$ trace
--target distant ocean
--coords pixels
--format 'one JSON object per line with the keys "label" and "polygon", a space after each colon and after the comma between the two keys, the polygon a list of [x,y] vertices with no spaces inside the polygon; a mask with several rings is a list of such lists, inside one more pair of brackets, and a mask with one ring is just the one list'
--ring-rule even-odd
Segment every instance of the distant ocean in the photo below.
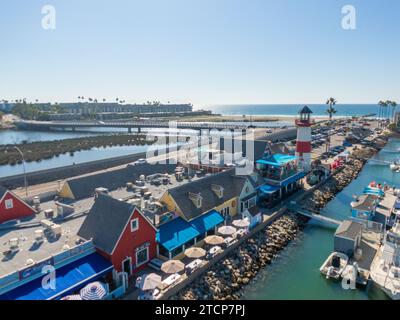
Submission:
{"label": "distant ocean", "polygon": [[[245,104],[241,105],[216,105],[203,107],[203,109],[211,110],[215,113],[218,113],[224,115],[257,115],[292,116],[297,115],[299,110],[305,105],[301,104],[293,105],[295,104],[264,105],[256,104],[257,105]],[[379,109],[378,105],[370,104],[338,104],[333,107],[337,110],[335,117],[344,117],[359,116],[369,114],[374,114],[378,115]],[[308,105],[313,112],[313,116],[327,116],[326,110],[328,106],[325,104],[310,104]]]}

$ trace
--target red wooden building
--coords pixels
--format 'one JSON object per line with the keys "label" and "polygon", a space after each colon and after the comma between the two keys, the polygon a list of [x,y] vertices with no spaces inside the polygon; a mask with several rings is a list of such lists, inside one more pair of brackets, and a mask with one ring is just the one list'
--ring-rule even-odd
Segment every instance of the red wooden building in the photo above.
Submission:
{"label": "red wooden building", "polygon": [[11,191],[1,186],[0,187],[0,224],[8,221],[20,219],[25,218],[31,216],[35,214],[35,210],[29,205]]}
{"label": "red wooden building", "polygon": [[87,240],[92,239],[98,252],[110,261],[118,272],[124,271],[130,275],[138,271],[147,265],[149,261],[156,256],[156,230],[152,223],[134,206],[125,202],[115,199],[107,195],[99,194],[95,202],[78,232],[79,236]]}

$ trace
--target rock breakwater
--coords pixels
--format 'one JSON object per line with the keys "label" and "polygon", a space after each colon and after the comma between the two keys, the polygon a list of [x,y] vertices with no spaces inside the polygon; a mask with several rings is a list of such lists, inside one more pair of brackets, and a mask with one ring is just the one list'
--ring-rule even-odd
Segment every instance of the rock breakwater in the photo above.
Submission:
{"label": "rock breakwater", "polygon": [[[145,145],[154,143],[154,140],[149,141],[145,134],[135,135],[115,134],[117,135],[104,135],[98,136],[67,139],[61,140],[26,143],[17,145],[23,153],[26,162],[40,161],[45,159],[49,159],[60,156],[59,155],[68,153],[72,156],[76,152],[87,150],[94,148],[120,146],[141,145]],[[22,161],[20,154],[13,148],[13,145],[2,145],[0,148],[0,165],[13,165],[21,163]]]}
{"label": "rock breakwater", "polygon": [[240,289],[251,281],[263,267],[267,266],[276,258],[278,254],[290,241],[294,239],[299,231],[303,226],[305,221],[301,218],[293,214],[287,214],[274,222],[269,226],[255,234],[255,235],[237,248],[231,255],[212,267],[211,269],[194,281],[190,286],[171,298],[179,300],[235,300],[240,299],[241,295]]}

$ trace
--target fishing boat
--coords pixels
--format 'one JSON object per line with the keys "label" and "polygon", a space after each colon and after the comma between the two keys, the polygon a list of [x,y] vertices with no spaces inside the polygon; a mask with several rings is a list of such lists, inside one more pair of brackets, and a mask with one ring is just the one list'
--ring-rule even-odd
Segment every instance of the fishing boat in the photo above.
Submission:
{"label": "fishing boat", "polygon": [[370,275],[372,280],[393,300],[400,300],[400,221],[397,221],[394,227],[385,233],[385,238],[371,266],[371,270]]}
{"label": "fishing boat", "polygon": [[325,275],[327,279],[332,278],[338,280],[341,276],[343,272],[347,265],[349,259],[347,255],[343,253],[337,252],[333,252],[327,259],[320,268],[320,272]]}

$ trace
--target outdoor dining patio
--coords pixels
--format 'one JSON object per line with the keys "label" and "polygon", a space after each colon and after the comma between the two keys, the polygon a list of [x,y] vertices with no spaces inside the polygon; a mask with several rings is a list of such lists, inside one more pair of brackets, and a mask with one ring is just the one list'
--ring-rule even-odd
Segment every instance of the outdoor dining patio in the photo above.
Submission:
{"label": "outdoor dining patio", "polygon": [[159,260],[152,265],[158,265],[160,268],[155,268],[154,272],[151,272],[140,275],[136,280],[135,287],[139,289],[138,300],[155,300],[163,298],[163,294],[189,277],[198,270],[206,265],[223,252],[242,237],[250,231],[248,229],[250,224],[249,219],[245,218],[232,221],[231,225],[222,226],[218,228],[216,234],[205,237],[201,245],[193,246],[188,248],[183,252],[184,257],[179,260],[173,259],[164,261]]}

